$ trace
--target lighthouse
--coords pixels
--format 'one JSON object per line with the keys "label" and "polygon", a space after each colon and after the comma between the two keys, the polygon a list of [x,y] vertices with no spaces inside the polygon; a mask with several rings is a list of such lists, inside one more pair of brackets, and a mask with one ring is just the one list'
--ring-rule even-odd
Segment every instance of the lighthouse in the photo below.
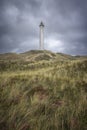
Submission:
{"label": "lighthouse", "polygon": [[40,48],[39,46],[40,50],[44,50],[44,25],[42,21],[39,26],[40,28]]}

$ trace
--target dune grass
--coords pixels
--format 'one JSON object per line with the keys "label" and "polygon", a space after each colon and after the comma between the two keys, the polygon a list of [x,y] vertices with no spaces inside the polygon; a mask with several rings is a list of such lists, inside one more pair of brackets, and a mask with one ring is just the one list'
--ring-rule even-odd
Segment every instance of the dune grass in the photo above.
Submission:
{"label": "dune grass", "polygon": [[0,130],[87,130],[87,61],[86,59],[84,60],[73,60],[57,61],[59,60],[53,61],[37,61],[34,63],[25,63],[25,62],[21,64],[17,61],[17,65],[15,62],[15,67],[13,63],[9,63],[9,67],[3,68],[1,72],[0,73]]}

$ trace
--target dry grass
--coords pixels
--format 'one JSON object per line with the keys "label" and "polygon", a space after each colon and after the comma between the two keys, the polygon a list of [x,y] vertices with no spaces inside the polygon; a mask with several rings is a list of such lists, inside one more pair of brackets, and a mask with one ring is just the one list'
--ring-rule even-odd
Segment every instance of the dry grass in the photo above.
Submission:
{"label": "dry grass", "polygon": [[[87,61],[86,59],[78,60],[69,60],[59,61],[56,59],[49,61],[45,60],[41,61],[36,61],[32,63],[24,62],[19,66],[18,60],[17,62],[17,66],[15,66],[10,61],[10,66],[5,69],[2,70],[0,74],[0,130],[86,130],[87,128]],[[19,69],[22,68],[21,70]]]}

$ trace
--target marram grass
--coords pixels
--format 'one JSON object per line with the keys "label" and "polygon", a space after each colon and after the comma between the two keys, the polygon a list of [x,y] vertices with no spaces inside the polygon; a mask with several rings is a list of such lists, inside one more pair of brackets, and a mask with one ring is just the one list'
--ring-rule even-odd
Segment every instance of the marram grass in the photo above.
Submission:
{"label": "marram grass", "polygon": [[[2,67],[2,71],[0,73],[0,130],[87,130],[87,61],[86,59],[84,60],[77,60],[59,61],[59,63],[56,59],[54,62],[50,61],[37,61],[37,59],[35,63],[25,63],[25,62],[19,65],[13,64],[9,63],[9,67],[5,66],[5,68]],[[19,64],[18,62],[17,60],[17,64]]]}

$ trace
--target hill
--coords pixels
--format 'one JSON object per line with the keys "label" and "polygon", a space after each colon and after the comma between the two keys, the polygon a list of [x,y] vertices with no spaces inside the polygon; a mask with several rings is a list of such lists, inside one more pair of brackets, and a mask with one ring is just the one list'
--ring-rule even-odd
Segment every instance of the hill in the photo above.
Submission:
{"label": "hill", "polygon": [[67,60],[65,59],[71,59],[75,58],[75,57],[68,55],[60,53],[54,53],[50,51],[44,50],[33,50],[23,53],[18,54],[14,53],[12,53],[0,54],[0,60],[4,60],[2,59],[7,60],[21,60],[28,61],[32,61],[37,60],[35,61],[39,60],[37,61],[42,60],[48,60],[52,59],[65,60],[63,59]]}
{"label": "hill", "polygon": [[8,53],[10,54],[0,54],[0,130],[86,130],[87,128],[86,126],[87,122],[87,57],[81,56],[72,56],[64,54],[58,53],[54,53],[50,51],[39,51],[34,50],[19,54]]}

